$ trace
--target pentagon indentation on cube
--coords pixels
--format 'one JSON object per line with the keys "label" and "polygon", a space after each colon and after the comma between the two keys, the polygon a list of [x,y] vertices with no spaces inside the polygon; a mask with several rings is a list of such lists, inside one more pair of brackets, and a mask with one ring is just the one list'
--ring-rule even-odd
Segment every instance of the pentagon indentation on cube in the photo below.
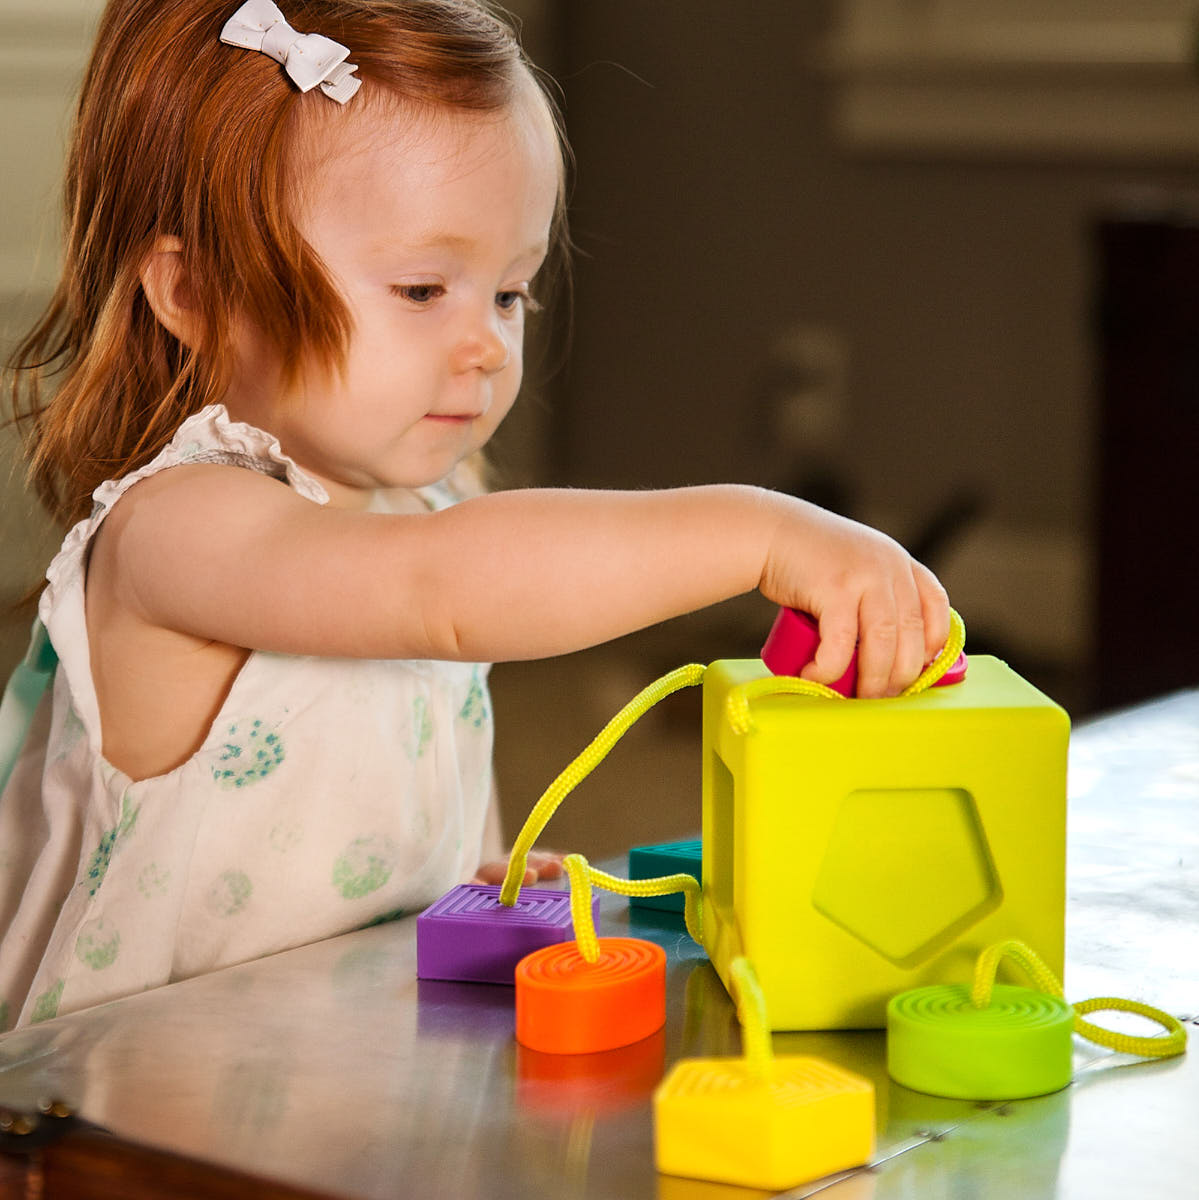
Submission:
{"label": "pentagon indentation on cube", "polygon": [[[512,908],[499,904],[500,885],[463,884],[453,888],[417,917],[417,978],[508,984],[513,986],[516,963],[531,951],[573,938],[569,891],[523,888]],[[593,918],[598,924],[599,898],[592,896]]]}
{"label": "pentagon indentation on cube", "polygon": [[742,1059],[692,1059],[679,1061],[655,1093],[655,1140],[657,1168],[664,1173],[778,1191],[867,1162],[874,1150],[874,1092],[871,1082],[824,1060],[808,1056],[784,1056],[773,1059],[772,1075],[764,1079]]}
{"label": "pentagon indentation on cube", "polygon": [[880,789],[852,791],[840,804],[811,898],[816,909],[892,963],[908,969],[929,959],[1002,902],[1002,890],[973,797],[963,789]]}
{"label": "pentagon indentation on cube", "polygon": [[[629,878],[635,880],[684,873],[691,874],[698,882],[702,882],[702,841],[698,839],[634,847],[629,852]],[[684,909],[684,893],[678,892],[662,896],[630,897],[630,904],[639,907],[682,913]]]}

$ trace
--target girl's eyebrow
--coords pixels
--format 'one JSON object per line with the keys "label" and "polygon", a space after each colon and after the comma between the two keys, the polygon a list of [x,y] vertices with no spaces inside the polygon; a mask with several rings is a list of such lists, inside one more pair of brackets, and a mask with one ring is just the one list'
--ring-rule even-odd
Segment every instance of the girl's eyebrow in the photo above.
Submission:
{"label": "girl's eyebrow", "polygon": [[[447,231],[430,233],[409,239],[386,237],[372,244],[370,248],[371,253],[383,255],[392,252],[420,252],[440,250],[463,254],[473,250],[478,244],[477,239]],[[548,240],[540,239],[513,257],[515,262],[529,259],[543,259],[548,252]]]}

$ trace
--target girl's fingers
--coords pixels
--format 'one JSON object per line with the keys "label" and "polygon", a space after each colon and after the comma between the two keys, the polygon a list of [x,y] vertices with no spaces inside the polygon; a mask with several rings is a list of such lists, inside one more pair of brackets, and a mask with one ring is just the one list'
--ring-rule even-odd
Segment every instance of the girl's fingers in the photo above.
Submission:
{"label": "girl's fingers", "polygon": [[896,597],[898,612],[898,639],[890,677],[885,695],[897,696],[918,677],[926,662],[926,622],[922,599],[913,573],[900,580],[896,587]]}
{"label": "girl's fingers", "polygon": [[506,872],[507,863],[500,862],[482,864],[477,870],[470,882],[474,884],[497,884],[502,883]]}
{"label": "girl's fingers", "polygon": [[889,588],[884,594],[872,593],[863,597],[861,607],[861,637],[859,645],[858,671],[856,695],[863,698],[875,698],[888,695],[900,640],[900,628],[895,597]]}
{"label": "girl's fingers", "polygon": [[899,695],[939,653],[949,636],[949,607],[946,592],[931,571],[911,559],[910,566],[877,589],[864,593],[854,606],[831,608],[819,614],[820,642],[814,659],[802,672],[802,677],[826,684],[832,684],[846,672],[855,648],[858,652],[856,695],[867,698]]}
{"label": "girl's fingers", "polygon": [[[862,608],[862,636],[859,648],[857,695],[863,697],[896,697],[918,677],[926,664],[938,653],[948,637],[948,603],[943,590],[931,574],[913,562],[913,570],[895,580],[891,594],[864,598]],[[928,578],[922,581],[921,572]]]}
{"label": "girl's fingers", "polygon": [[[502,884],[506,876],[508,862],[487,863],[479,867],[470,882],[474,884],[487,884],[491,885]],[[527,866],[520,886],[525,886],[536,882],[542,878],[555,878],[556,874],[551,874],[532,866]]]}
{"label": "girl's fingers", "polygon": [[858,640],[858,614],[856,608],[831,608],[818,615],[820,639],[814,659],[801,670],[801,678],[829,685],[840,679],[848,668]]}
{"label": "girl's fingers", "polygon": [[[564,872],[562,865],[563,855],[557,852],[539,851],[531,851],[527,857],[522,886],[534,883],[540,880],[550,880],[560,878]],[[501,884],[506,876],[508,864],[506,860],[482,864],[477,870],[471,882],[477,884]]]}
{"label": "girl's fingers", "polygon": [[940,652],[949,638],[950,627],[948,594],[935,575],[920,563],[915,562],[913,575],[922,605],[925,643],[925,663],[931,662]]}
{"label": "girl's fingers", "polygon": [[530,870],[535,872],[534,880],[539,879],[555,879],[561,877],[564,872],[562,861],[563,855],[555,852],[531,852],[527,861]]}

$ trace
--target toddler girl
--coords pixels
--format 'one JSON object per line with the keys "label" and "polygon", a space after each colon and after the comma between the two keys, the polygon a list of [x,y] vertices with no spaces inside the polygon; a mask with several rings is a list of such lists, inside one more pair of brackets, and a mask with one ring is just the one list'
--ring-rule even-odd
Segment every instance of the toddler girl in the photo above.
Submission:
{"label": "toddler girl", "polygon": [[[45,317],[16,353],[14,392],[40,494],[71,530],[48,570],[39,612],[61,663],[0,803],[0,1028],[35,1021],[419,909],[500,853],[489,838],[491,717],[483,663],[567,653],[752,589],[819,617],[822,641],[810,678],[836,680],[860,639],[860,694],[897,694],[948,636],[947,599],[934,577],[887,537],[793,499],[738,485],[627,493],[544,489],[481,494],[470,466],[514,402],[521,379],[523,330],[545,260],[563,249],[563,148],[552,107],[507,26],[473,0],[290,0],[285,19],[269,0],[110,0],[82,89],[67,177],[68,230],[62,283]],[[38,382],[52,372],[58,389],[47,399]]]}

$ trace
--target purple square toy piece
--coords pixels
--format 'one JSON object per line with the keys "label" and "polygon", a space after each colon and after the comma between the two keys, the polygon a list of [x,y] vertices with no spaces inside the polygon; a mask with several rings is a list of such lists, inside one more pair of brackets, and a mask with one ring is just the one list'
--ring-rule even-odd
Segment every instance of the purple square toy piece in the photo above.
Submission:
{"label": "purple square toy piece", "polygon": [[[456,980],[513,985],[516,964],[531,951],[574,938],[569,891],[522,888],[515,905],[510,908],[499,904],[500,885],[462,884],[453,888],[417,917],[417,974],[420,979]],[[592,896],[592,920],[598,923],[599,897]]]}

